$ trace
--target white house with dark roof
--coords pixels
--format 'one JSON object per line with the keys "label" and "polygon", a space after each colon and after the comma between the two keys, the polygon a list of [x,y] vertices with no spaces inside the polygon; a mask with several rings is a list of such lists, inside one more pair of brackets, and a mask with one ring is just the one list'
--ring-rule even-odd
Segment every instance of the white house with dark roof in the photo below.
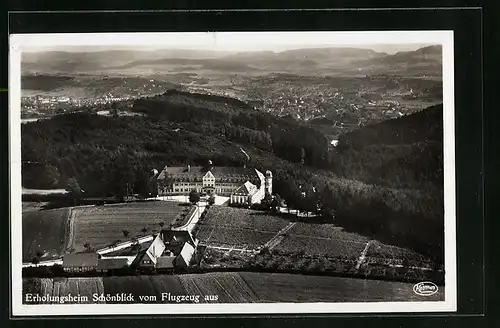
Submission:
{"label": "white house with dark roof", "polygon": [[166,247],[165,248],[165,243],[163,242],[162,235],[158,234],[149,247],[146,251],[139,264],[141,267],[145,267],[154,268],[156,265],[158,259],[163,253]]}
{"label": "white house with dark roof", "polygon": [[153,242],[146,251],[139,263],[142,268],[146,268],[166,271],[181,268],[187,268],[195,252],[198,241],[194,239],[188,231],[182,230],[162,230],[156,237]]}
{"label": "white house with dark roof", "polygon": [[214,166],[212,161],[208,161],[207,165],[203,166],[165,166],[156,176],[156,183],[159,196],[174,195],[187,195],[193,190],[209,195],[217,195],[230,197],[230,202],[235,203],[243,203],[247,202],[254,203],[260,202],[264,197],[266,193],[272,194],[272,175],[271,171],[266,171],[265,175],[257,169],[242,167],[222,167]]}

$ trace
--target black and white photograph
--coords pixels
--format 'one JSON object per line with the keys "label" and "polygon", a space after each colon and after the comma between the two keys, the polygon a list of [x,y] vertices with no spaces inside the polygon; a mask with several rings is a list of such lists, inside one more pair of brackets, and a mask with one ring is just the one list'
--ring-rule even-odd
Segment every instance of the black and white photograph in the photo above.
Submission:
{"label": "black and white photograph", "polygon": [[143,314],[434,312],[456,312],[455,195],[453,51],[452,31],[360,31],[356,32],[268,32],[15,34],[10,37],[11,234],[13,314],[32,316],[56,315]]}

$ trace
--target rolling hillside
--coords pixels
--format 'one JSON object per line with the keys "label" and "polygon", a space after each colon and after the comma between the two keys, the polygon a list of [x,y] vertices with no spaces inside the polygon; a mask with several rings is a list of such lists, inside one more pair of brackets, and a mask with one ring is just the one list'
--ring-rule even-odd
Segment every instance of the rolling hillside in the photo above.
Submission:
{"label": "rolling hillside", "polygon": [[337,149],[339,153],[339,161],[347,163],[352,162],[361,163],[355,167],[343,165],[337,173],[348,178],[364,181],[370,183],[396,185],[410,181],[426,183],[442,190],[443,184],[443,104],[427,108],[419,112],[396,119],[388,120],[380,123],[367,126],[340,136]]}
{"label": "rolling hillside", "polygon": [[391,55],[369,49],[341,47],[335,48],[319,48],[297,49],[279,52],[265,51],[243,52],[208,51],[178,49],[145,51],[122,50],[87,52],[59,52],[23,53],[22,74],[39,73],[95,73],[120,70],[126,73],[127,69],[138,68],[153,68],[158,71],[164,68],[180,72],[185,71],[208,70],[215,72],[239,73],[249,73],[261,71],[282,71],[300,74],[326,72],[332,73],[362,68],[366,69],[382,64],[386,66],[386,70],[399,69],[401,63],[420,68],[428,67],[435,69],[441,64],[440,46],[429,46],[414,51],[402,52]]}
{"label": "rolling hillside", "polygon": [[[128,185],[134,193],[149,194],[148,175],[152,168],[159,170],[166,165],[203,165],[210,159],[218,166],[247,166],[274,172],[273,191],[295,206],[315,207],[318,201],[331,207],[340,225],[388,244],[409,248],[442,261],[443,227],[442,142],[439,138],[442,130],[442,107],[438,106],[401,118],[366,127],[341,136],[337,148],[332,149],[325,135],[306,123],[281,118],[255,110],[241,101],[224,97],[193,94],[175,91],[158,96],[136,100],[131,109],[146,115],[132,117],[128,116],[108,117],[87,113],[60,115],[41,121],[22,124],[22,155],[24,161],[36,163],[23,165],[23,187],[36,189],[65,188],[69,179],[74,177],[87,196],[125,196]],[[303,203],[300,188],[308,191],[314,202]],[[251,156],[249,161],[241,151],[241,147]],[[310,193],[314,187],[319,193]]]}

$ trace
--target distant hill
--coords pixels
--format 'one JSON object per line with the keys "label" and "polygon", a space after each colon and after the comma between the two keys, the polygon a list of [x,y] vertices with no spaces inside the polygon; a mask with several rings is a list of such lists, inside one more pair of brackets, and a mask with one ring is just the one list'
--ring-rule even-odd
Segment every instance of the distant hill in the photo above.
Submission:
{"label": "distant hill", "polygon": [[442,45],[432,45],[412,51],[398,52],[394,54],[381,57],[361,60],[354,63],[363,67],[369,67],[373,69],[384,70],[393,70],[411,73],[419,72],[426,73],[431,73],[441,75],[442,65]]}
{"label": "distant hill", "polygon": [[230,114],[236,114],[247,111],[254,111],[253,107],[244,102],[233,98],[214,95],[191,93],[172,89],[161,95],[140,99],[136,101],[133,110],[157,117],[164,117],[167,115],[184,115],[185,113],[176,114],[175,111],[185,111],[189,109],[208,110]]}
{"label": "distant hill", "polygon": [[[245,64],[231,61],[227,61],[219,59],[212,59],[176,58],[162,58],[160,59],[150,59],[133,61],[126,64],[112,67],[114,69],[124,69],[140,67],[150,67],[171,65],[188,66],[189,69],[202,69],[222,71],[238,72],[254,70],[254,69]],[[181,66],[178,70],[182,70]]]}
{"label": "distant hill", "polygon": [[204,69],[216,72],[284,71],[292,73],[327,73],[385,65],[387,69],[391,69],[391,65],[407,64],[419,67],[429,65],[440,65],[441,59],[440,46],[429,46],[414,51],[402,52],[391,55],[369,49],[341,47],[296,49],[279,52],[266,51],[234,52],[209,51],[182,49],[143,51],[122,50],[89,52],[66,52],[58,51],[35,53],[24,53],[22,64],[23,73],[60,73],[93,72],[111,70],[125,70],[135,68],[153,68],[159,70],[163,67],[176,71]]}
{"label": "distant hill", "polygon": [[128,77],[87,76],[81,75],[76,76],[71,74],[63,75],[44,75],[23,75],[21,78],[21,86],[22,90],[30,90],[49,93],[54,92],[61,91],[67,96],[87,98],[92,97],[100,98],[107,94],[112,94],[116,96],[125,96],[134,95],[143,90],[146,86],[150,86],[151,91],[159,92],[170,89],[176,88],[179,86],[165,81],[152,80],[148,78],[128,76]]}
{"label": "distant hill", "polygon": [[305,49],[297,49],[280,52],[272,52],[268,51],[256,52],[249,52],[233,54],[223,57],[226,60],[238,62],[243,62],[252,67],[263,69],[289,70],[291,71],[296,70],[300,71],[306,69],[332,68],[348,64],[356,60],[378,58],[383,57],[386,53],[379,53],[369,49],[351,48],[309,48]]}
{"label": "distant hill", "polygon": [[150,61],[159,60],[167,58],[200,59],[216,58],[228,54],[225,52],[205,51],[176,49],[162,49],[149,51],[119,50],[84,52],[48,51],[46,52],[26,52],[22,54],[22,72],[25,74],[38,72],[39,73],[73,73],[92,72],[105,69],[109,69],[113,67],[119,67],[137,61]]}
{"label": "distant hill", "polygon": [[443,107],[441,103],[440,105],[432,106],[415,113],[401,117],[366,126],[357,130],[340,135],[339,143],[344,146],[359,149],[372,145],[382,144],[391,145],[412,144],[422,142],[442,142],[443,126]]}
{"label": "distant hill", "polygon": [[443,186],[443,108],[442,104],[427,108],[419,112],[398,118],[367,126],[351,132],[340,135],[338,145],[339,159],[344,164],[338,173],[348,178],[360,180],[370,183],[406,186],[424,185],[429,184],[442,190]]}

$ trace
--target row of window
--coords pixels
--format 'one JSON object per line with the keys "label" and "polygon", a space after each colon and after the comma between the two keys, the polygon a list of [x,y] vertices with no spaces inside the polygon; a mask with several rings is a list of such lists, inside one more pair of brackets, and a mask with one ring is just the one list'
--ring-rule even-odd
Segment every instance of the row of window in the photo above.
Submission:
{"label": "row of window", "polygon": [[[197,184],[189,183],[184,183],[180,182],[182,183],[174,183],[174,186],[190,186],[194,187],[198,186],[202,186],[202,184],[198,183]],[[237,184],[233,183],[217,183],[218,186],[230,186],[234,187],[238,186]],[[203,186],[208,185],[215,185],[215,183],[203,183]]]}
{"label": "row of window", "polygon": [[224,182],[233,183],[241,183],[242,181],[251,180],[251,177],[243,177],[239,178],[232,178],[216,179],[212,178],[202,179],[203,180],[192,178],[194,179],[185,178],[187,179],[175,179],[174,181],[175,183],[190,182],[198,182],[207,181],[221,183],[226,183]]}
{"label": "row of window", "polygon": [[[180,192],[182,193],[186,192],[190,192],[194,189],[196,189],[197,192],[201,192],[201,188],[173,188],[173,192]],[[216,192],[223,193],[229,193],[233,191],[235,189],[233,188],[216,188]],[[167,189],[164,189],[164,192],[167,192]]]}

